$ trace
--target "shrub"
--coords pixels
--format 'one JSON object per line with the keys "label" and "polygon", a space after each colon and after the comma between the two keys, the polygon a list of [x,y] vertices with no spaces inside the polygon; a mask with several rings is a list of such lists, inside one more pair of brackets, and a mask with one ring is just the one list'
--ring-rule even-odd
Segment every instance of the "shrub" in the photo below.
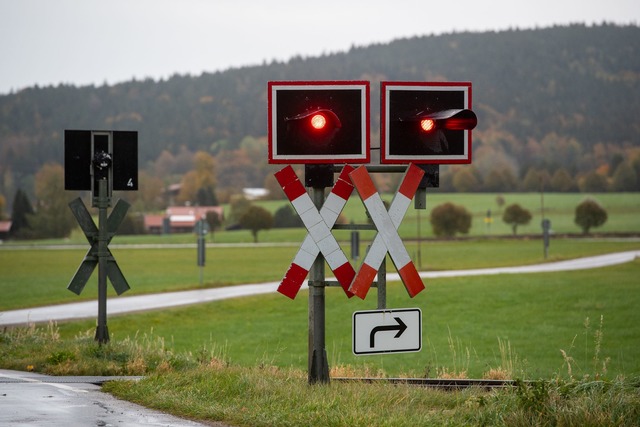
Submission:
{"label": "shrub", "polygon": [[517,234],[517,229],[518,225],[525,225],[529,223],[532,219],[532,215],[529,210],[523,208],[518,204],[512,204],[507,207],[504,212],[502,218],[505,223],[511,225],[514,236]]}
{"label": "shrub", "polygon": [[284,205],[275,212],[274,217],[274,228],[279,228],[302,227],[303,225],[302,220],[296,213],[290,205]]}
{"label": "shrub", "polygon": [[471,226],[471,214],[464,206],[455,205],[451,202],[447,202],[434,208],[431,213],[430,220],[433,232],[436,236],[453,237],[457,232],[465,234],[468,233]]}
{"label": "shrub", "polygon": [[592,199],[586,199],[576,207],[574,221],[582,230],[584,234],[588,234],[592,227],[598,227],[604,224],[607,220],[607,212],[598,202]]}
{"label": "shrub", "polygon": [[244,228],[250,230],[256,244],[258,241],[258,231],[269,229],[273,226],[273,215],[267,210],[259,206],[251,206],[240,219],[240,225]]}

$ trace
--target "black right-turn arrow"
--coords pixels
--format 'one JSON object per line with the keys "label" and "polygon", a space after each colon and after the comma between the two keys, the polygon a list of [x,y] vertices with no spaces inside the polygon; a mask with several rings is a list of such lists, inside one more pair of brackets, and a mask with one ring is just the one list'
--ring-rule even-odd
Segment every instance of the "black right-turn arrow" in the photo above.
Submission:
{"label": "black right-turn arrow", "polygon": [[399,338],[407,328],[406,324],[398,317],[394,317],[398,325],[392,325],[378,326],[372,329],[370,336],[370,348],[375,348],[375,335],[377,332],[390,331],[398,331],[394,337],[395,338]]}

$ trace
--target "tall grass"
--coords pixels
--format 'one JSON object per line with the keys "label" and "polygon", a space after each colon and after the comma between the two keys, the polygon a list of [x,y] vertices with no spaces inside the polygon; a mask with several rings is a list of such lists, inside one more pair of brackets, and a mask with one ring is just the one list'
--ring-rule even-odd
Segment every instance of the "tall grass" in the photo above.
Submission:
{"label": "tall grass", "polygon": [[[292,368],[279,368],[266,362],[250,367],[241,367],[228,359],[224,348],[201,348],[198,352],[176,353],[170,350],[163,339],[149,335],[98,345],[86,334],[67,340],[61,339],[55,323],[42,327],[32,327],[0,332],[0,364],[5,368],[36,370],[53,374],[94,375],[145,375],[140,381],[117,381],[106,383],[103,389],[121,398],[176,415],[204,421],[256,426],[299,426],[316,425],[339,426],[492,425],[501,426],[530,425],[609,426],[636,426],[640,416],[640,378],[564,379],[560,377],[526,382],[517,380],[516,387],[498,390],[468,389],[460,391],[440,391],[402,385],[333,382],[329,385],[308,386],[305,372]],[[510,358],[508,344],[501,348],[502,357]],[[366,372],[351,368],[356,375],[365,376]],[[594,341],[594,356],[601,352]]]}

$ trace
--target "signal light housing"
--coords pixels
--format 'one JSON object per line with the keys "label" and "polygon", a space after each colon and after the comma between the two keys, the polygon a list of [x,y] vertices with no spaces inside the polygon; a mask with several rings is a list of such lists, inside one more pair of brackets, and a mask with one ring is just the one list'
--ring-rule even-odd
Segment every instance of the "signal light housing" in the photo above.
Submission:
{"label": "signal light housing", "polygon": [[325,163],[330,164],[353,163],[368,163],[370,158],[369,139],[369,81],[289,81],[289,82],[268,82],[268,98],[269,120],[268,133],[269,163]]}
{"label": "signal light housing", "polygon": [[98,190],[96,179],[108,179],[109,186],[108,193],[111,197],[112,190],[119,191],[133,191],[138,190],[138,131],[72,130],[64,130],[64,181],[66,190],[91,190],[96,198]]}
{"label": "signal light housing", "polygon": [[471,109],[471,82],[381,82],[381,163],[427,163],[438,164],[471,163],[471,131],[477,124],[477,117]]}

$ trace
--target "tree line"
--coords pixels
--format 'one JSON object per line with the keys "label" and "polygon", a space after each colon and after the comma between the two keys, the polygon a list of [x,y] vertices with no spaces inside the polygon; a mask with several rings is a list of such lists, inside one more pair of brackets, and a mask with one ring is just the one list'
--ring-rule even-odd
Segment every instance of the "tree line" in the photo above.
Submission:
{"label": "tree line", "polygon": [[[111,85],[77,87],[66,85],[31,88],[0,96],[0,193],[9,209],[17,191],[21,189],[32,199],[36,199],[36,176],[47,164],[62,164],[64,129],[138,130],[139,136],[140,183],[147,191],[136,200],[140,209],[159,208],[165,188],[176,183],[190,188],[199,183],[185,179],[194,168],[194,159],[201,151],[215,158],[215,190],[182,194],[183,201],[205,199],[223,202],[245,187],[272,187],[272,175],[276,168],[266,163],[267,99],[266,89],[268,80],[303,80],[362,79],[371,81],[371,127],[374,146],[379,136],[379,80],[412,81],[469,81],[473,82],[473,107],[480,121],[473,133],[473,165],[441,166],[441,188],[446,191],[586,191],[638,191],[640,187],[640,128],[635,125],[640,107],[640,27],[603,24],[594,26],[575,25],[529,30],[476,33],[467,32],[413,37],[310,58],[297,57],[285,62],[275,62],[194,76],[176,75],[161,81],[146,79]],[[381,178],[382,190],[395,188],[391,178]]]}
{"label": "tree line", "polygon": [[[13,239],[58,238],[67,237],[77,225],[67,205],[67,199],[60,183],[64,172],[60,165],[48,164],[38,173],[39,183],[37,193],[40,198],[36,203],[36,210],[22,190],[17,191],[13,204],[12,222],[8,237]],[[226,222],[234,227],[250,230],[256,243],[260,230],[267,230],[273,227],[279,228],[302,227],[302,222],[287,202],[273,214],[263,207],[255,204],[243,197],[236,195],[230,201],[230,211]],[[450,238],[458,234],[467,234],[471,227],[472,215],[465,207],[449,202],[433,207],[429,219],[434,235],[438,237]],[[576,206],[574,221],[582,230],[585,235],[593,228],[602,226],[608,219],[606,210],[594,199],[588,198]],[[200,194],[205,187],[211,189],[216,180],[211,176],[210,159],[206,153],[199,153],[197,163],[197,168],[184,176],[191,176],[188,180],[203,182],[205,186],[198,189],[196,193]],[[505,208],[502,214],[502,221],[511,226],[513,235],[516,236],[518,226],[528,224],[532,218],[531,212],[517,204],[511,204]],[[128,215],[119,230],[119,234],[145,234],[141,215],[133,213]],[[206,220],[210,226],[211,236],[222,224],[218,215],[207,215]],[[3,215],[4,202],[0,199],[0,219]],[[496,201],[500,205],[504,204],[504,197],[498,196]],[[346,223],[346,218],[339,218],[337,223]]]}

